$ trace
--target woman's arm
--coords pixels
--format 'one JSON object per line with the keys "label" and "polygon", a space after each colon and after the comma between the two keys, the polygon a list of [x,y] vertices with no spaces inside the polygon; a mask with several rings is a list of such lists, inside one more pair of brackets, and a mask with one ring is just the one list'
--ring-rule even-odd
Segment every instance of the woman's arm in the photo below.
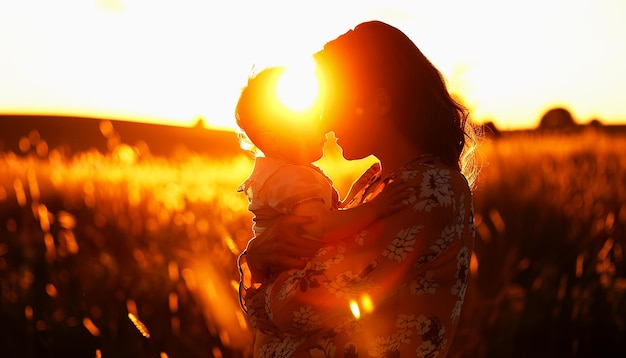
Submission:
{"label": "woman's arm", "polygon": [[253,296],[260,285],[269,276],[270,270],[302,269],[306,263],[304,259],[313,257],[323,244],[319,241],[302,234],[302,225],[310,224],[316,220],[314,217],[284,216],[279,218],[262,233],[249,241],[246,248],[240,254],[238,258],[238,265],[240,274],[239,293],[240,304],[244,313],[248,311],[248,299]]}
{"label": "woman's arm", "polygon": [[295,216],[285,216],[279,218],[261,234],[249,241],[247,247],[239,256],[238,263],[240,274],[239,292],[242,309],[247,312],[246,297],[251,297],[263,281],[268,277],[271,270],[282,271],[289,269],[302,269],[308,260],[314,256],[325,241],[335,238],[341,239],[354,234],[370,225],[377,220],[393,214],[406,206],[410,188],[407,184],[392,183],[387,185],[383,191],[371,201],[351,209],[332,211],[320,200],[314,200],[306,201],[295,206],[293,210]]}
{"label": "woman's arm", "polygon": [[246,286],[261,282],[268,276],[270,269],[285,269],[302,268],[305,263],[301,258],[313,257],[322,244],[318,241],[304,235],[303,236],[301,226],[315,222],[316,218],[309,216],[285,216],[276,219],[274,223],[263,232],[249,241],[245,250],[240,255],[239,262],[240,270],[243,263],[246,267],[244,271],[247,281]]}
{"label": "woman's arm", "polygon": [[410,186],[405,183],[394,182],[385,186],[382,192],[371,201],[365,203],[350,209],[336,210],[329,210],[327,205],[319,200],[312,200],[301,203],[295,206],[293,210],[295,215],[304,216],[317,217],[316,221],[302,226],[307,233],[324,241],[344,238],[353,235],[369,226],[378,220],[388,216],[406,207],[407,201],[410,191]]}

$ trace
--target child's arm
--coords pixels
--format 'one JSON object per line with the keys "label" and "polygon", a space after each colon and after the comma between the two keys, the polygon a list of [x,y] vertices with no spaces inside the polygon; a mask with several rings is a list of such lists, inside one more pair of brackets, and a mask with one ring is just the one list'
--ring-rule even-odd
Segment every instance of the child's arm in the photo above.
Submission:
{"label": "child's arm", "polygon": [[344,238],[354,234],[364,229],[376,221],[392,214],[406,207],[405,199],[409,196],[407,190],[409,187],[407,184],[394,182],[386,186],[380,194],[370,201],[349,209],[331,211],[320,201],[314,200],[301,203],[294,208],[294,215],[303,216],[313,216],[318,217],[316,221],[302,227],[307,233],[322,240],[331,240],[337,238]]}
{"label": "child's arm", "polygon": [[371,167],[364,172],[351,186],[346,196],[342,201],[340,207],[347,203],[351,203],[349,202],[352,201],[359,190],[366,186],[375,174],[376,173],[380,172],[380,163],[374,163]]}

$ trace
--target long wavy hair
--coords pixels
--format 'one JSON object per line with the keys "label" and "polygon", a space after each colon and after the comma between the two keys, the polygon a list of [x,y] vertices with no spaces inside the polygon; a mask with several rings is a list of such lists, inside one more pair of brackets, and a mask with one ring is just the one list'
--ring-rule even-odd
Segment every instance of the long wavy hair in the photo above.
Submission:
{"label": "long wavy hair", "polygon": [[330,78],[335,95],[340,96],[342,91],[361,92],[383,87],[388,91],[392,104],[392,118],[400,132],[406,135],[422,149],[439,157],[446,164],[461,171],[472,187],[479,173],[474,158],[478,135],[475,126],[470,122],[468,110],[451,96],[447,89],[445,81],[439,70],[430,62],[407,35],[395,27],[379,21],[371,21],[360,24],[353,29],[326,44],[323,49],[314,56],[318,64]]}

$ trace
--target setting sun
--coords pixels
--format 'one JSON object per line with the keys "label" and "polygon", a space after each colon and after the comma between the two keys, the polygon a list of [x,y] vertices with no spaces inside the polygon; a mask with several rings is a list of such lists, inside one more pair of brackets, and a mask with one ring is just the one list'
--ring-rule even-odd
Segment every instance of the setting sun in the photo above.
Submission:
{"label": "setting sun", "polygon": [[319,84],[315,72],[315,66],[312,60],[305,64],[289,66],[282,75],[277,85],[277,93],[280,100],[287,107],[295,111],[303,111],[313,106],[318,98],[319,92]]}

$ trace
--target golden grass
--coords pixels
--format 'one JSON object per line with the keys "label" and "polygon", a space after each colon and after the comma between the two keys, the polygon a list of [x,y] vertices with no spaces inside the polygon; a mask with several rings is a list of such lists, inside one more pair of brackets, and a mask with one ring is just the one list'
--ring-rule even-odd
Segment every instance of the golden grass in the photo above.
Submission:
{"label": "golden grass", "polygon": [[477,239],[476,246],[476,264],[478,268],[472,277],[465,308],[452,356],[620,356],[626,352],[626,346],[623,339],[626,333],[626,264],[624,260],[626,235],[626,137],[593,131],[566,134],[510,133],[501,138],[484,142],[480,149],[484,164],[475,194]]}
{"label": "golden grass", "polygon": [[[141,356],[147,350],[170,356],[250,356],[251,333],[238,307],[236,257],[251,236],[251,215],[246,211],[246,198],[235,190],[252,169],[252,160],[243,153],[227,160],[213,160],[209,156],[192,154],[172,159],[148,156],[138,149],[119,142],[109,153],[87,152],[68,158],[53,149],[20,155],[0,152],[0,283],[2,288],[0,326],[19,327],[15,336],[0,339],[0,353],[23,355],[33,338],[47,342],[39,346],[39,354],[63,353],[66,338],[80,341],[73,348],[89,350],[91,356]],[[626,216],[626,138],[593,132],[566,135],[515,134],[484,142],[478,151],[483,167],[475,191],[477,239],[471,286],[452,356],[499,356],[522,352],[532,355],[534,343],[540,334],[558,341],[549,348],[554,355],[586,355],[603,345],[608,353],[623,352],[624,344],[614,336],[623,337],[626,313],[624,255]],[[373,158],[347,164],[336,147],[328,144],[325,157],[319,162],[344,196],[353,180],[373,162]],[[149,348],[131,343],[149,339]],[[595,317],[602,312],[611,318],[606,322]],[[602,338],[592,334],[593,330],[604,332]]]}

